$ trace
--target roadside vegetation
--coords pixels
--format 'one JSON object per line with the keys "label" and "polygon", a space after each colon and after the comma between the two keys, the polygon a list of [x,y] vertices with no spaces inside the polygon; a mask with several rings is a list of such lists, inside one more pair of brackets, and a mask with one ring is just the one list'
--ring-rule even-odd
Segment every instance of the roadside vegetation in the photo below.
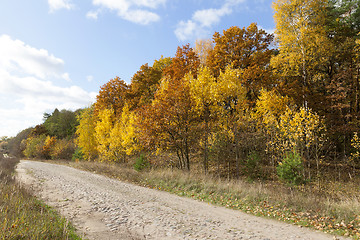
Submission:
{"label": "roadside vegetation", "polygon": [[81,239],[75,232],[74,228],[67,220],[62,217],[54,210],[37,199],[26,189],[25,189],[15,182],[14,177],[14,170],[15,166],[18,162],[18,159],[12,158],[4,158],[0,155],[0,229],[0,239],[8,240],[13,239]]}
{"label": "roadside vegetation", "polygon": [[[94,104],[78,111],[58,110],[44,114],[44,122],[33,128],[25,129],[13,138],[3,138],[0,142],[0,151],[32,159],[60,159],[73,160],[79,166],[144,185],[261,215],[272,217],[323,230],[359,238],[359,205],[360,139],[358,135],[360,124],[360,0],[273,0],[275,34],[269,33],[254,23],[246,27],[233,26],[221,32],[216,32],[211,39],[197,40],[193,49],[189,44],[178,47],[174,57],[160,57],[151,64],[145,63],[133,76],[130,84],[115,76],[101,87]],[[119,164],[132,168],[118,168]]]}

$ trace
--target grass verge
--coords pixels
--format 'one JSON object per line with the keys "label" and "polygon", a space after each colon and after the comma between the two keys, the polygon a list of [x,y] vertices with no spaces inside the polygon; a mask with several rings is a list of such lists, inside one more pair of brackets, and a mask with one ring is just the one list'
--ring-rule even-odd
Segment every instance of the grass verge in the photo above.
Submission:
{"label": "grass verge", "polygon": [[0,239],[81,239],[75,232],[74,228],[66,219],[59,216],[56,211],[37,199],[27,190],[17,184],[14,179],[14,169],[19,160],[12,158],[0,158]]}
{"label": "grass verge", "polygon": [[360,182],[356,180],[350,183],[336,182],[323,182],[321,186],[316,183],[309,183],[303,186],[291,187],[275,181],[261,182],[249,182],[245,180],[237,180],[229,181],[210,176],[167,169],[156,169],[140,172],[136,171],[129,165],[123,165],[93,162],[65,162],[70,166],[104,175],[124,181],[152,188],[169,192],[233,209],[241,210],[254,215],[267,217],[323,231],[329,233],[351,237],[355,239],[360,239],[360,200],[358,187]]}

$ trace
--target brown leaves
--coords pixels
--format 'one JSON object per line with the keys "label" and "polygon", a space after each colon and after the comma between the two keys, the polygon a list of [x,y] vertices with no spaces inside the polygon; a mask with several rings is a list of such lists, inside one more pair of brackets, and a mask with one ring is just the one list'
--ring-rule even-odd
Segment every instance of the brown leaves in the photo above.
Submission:
{"label": "brown leaves", "polygon": [[174,80],[178,80],[182,79],[185,75],[187,73],[191,72],[196,79],[197,72],[200,65],[200,61],[194,50],[191,48],[189,44],[188,44],[182,47],[178,47],[175,57],[172,59],[172,63],[164,70],[165,75],[170,77],[170,78]]}
{"label": "brown leaves", "polygon": [[191,100],[189,85],[183,80],[177,80],[163,79],[160,87],[158,91],[155,95],[155,98],[151,105],[144,107],[140,112],[140,119],[141,137],[143,138],[143,142],[150,144],[148,146],[155,150],[171,150],[177,153],[179,160],[179,168],[190,168],[189,161],[191,148],[195,144],[197,129],[197,125],[195,109]]}
{"label": "brown leaves", "polygon": [[97,114],[100,110],[109,109],[113,109],[116,116],[120,114],[126,100],[127,95],[129,88],[129,86],[122,80],[118,77],[114,77],[116,78],[112,79],[101,87],[99,93],[96,98],[95,109],[95,113]]}
{"label": "brown leaves", "polygon": [[258,94],[258,92],[262,87],[267,88],[271,82],[271,72],[268,66],[271,58],[274,53],[274,50],[269,48],[273,40],[273,35],[267,33],[263,30],[258,28],[256,24],[252,23],[249,27],[245,28],[233,27],[223,31],[223,34],[215,33],[213,37],[215,43],[215,47],[210,53],[207,59],[207,64],[211,69],[215,76],[219,76],[221,71],[222,73],[227,66],[232,66],[232,68],[241,70],[241,76],[240,76],[242,83],[248,90],[248,96],[250,100],[254,100]]}

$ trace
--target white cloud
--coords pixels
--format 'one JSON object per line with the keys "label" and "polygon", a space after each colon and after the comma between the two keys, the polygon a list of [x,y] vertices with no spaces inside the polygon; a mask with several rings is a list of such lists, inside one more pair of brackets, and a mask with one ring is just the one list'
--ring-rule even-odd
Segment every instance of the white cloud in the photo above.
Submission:
{"label": "white cloud", "polygon": [[[118,16],[128,21],[133,22],[139,24],[146,25],[152,22],[160,21],[160,16],[152,11],[147,10],[143,8],[157,9],[160,6],[165,4],[167,0],[93,0],[93,5],[101,8],[105,8],[114,11],[116,11]],[[99,10],[99,8],[96,12],[91,11],[87,13],[87,17],[97,19]]]}
{"label": "white cloud", "polygon": [[210,28],[219,23],[224,16],[229,15],[233,12],[233,7],[241,3],[245,2],[245,0],[227,0],[220,8],[216,9],[214,8],[199,10],[194,13],[191,20],[184,21],[180,21],[177,26],[174,32],[177,37],[180,41],[192,40],[198,38],[202,38],[209,33]]}
{"label": "white cloud", "polygon": [[136,10],[132,11],[129,11],[125,13],[125,14],[120,17],[122,17],[126,20],[136,23],[144,25],[146,25],[152,22],[155,22],[160,20],[160,16],[152,12],[144,10]]}
{"label": "white cloud", "polygon": [[49,8],[50,8],[50,12],[53,12],[60,9],[64,9],[62,8],[69,10],[73,8],[74,6],[71,2],[70,0],[48,0]]}
{"label": "white cloud", "polygon": [[17,72],[18,74],[29,75],[33,75],[39,78],[44,79],[48,77],[63,78],[66,80],[70,79],[68,73],[63,74],[64,61],[48,53],[48,51],[43,49],[37,49],[27,45],[23,42],[19,40],[15,40],[11,39],[9,35],[0,35],[0,69],[6,69],[12,72]]}
{"label": "white cloud", "polygon": [[64,72],[64,61],[50,54],[46,50],[33,48],[18,40],[14,40],[5,34],[0,37],[0,123],[0,136],[7,135],[13,135],[25,128],[41,123],[43,113],[51,111],[56,108],[61,109],[65,108],[74,110],[86,106],[95,101],[96,92],[88,92],[77,86],[70,86],[62,87],[58,86],[53,82],[56,78],[71,81],[68,73]]}
{"label": "white cloud", "polygon": [[220,22],[222,16],[223,17],[224,16],[232,13],[232,10],[226,5],[219,9],[209,9],[197,11],[194,14],[192,18],[199,23],[204,27],[210,27]]}
{"label": "white cloud", "polygon": [[98,19],[99,11],[89,11],[86,15],[86,17],[90,19],[94,19],[97,20]]}
{"label": "white cloud", "polygon": [[198,24],[195,22],[191,20],[185,21],[187,22],[181,21],[179,22],[175,32],[176,37],[181,41],[185,41],[190,38],[194,37],[199,38],[201,38],[201,35],[205,34],[206,36],[206,31]]}
{"label": "white cloud", "polygon": [[133,3],[140,7],[146,7],[155,9],[159,6],[161,5],[165,5],[167,0],[132,0]]}

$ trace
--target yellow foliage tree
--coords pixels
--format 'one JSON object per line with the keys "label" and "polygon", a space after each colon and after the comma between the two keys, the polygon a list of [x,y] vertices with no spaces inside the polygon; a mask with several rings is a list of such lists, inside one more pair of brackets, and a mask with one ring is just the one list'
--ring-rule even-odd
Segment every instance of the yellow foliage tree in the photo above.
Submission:
{"label": "yellow foliage tree", "polygon": [[276,162],[275,160],[278,155],[280,151],[278,143],[279,139],[280,140],[278,128],[281,116],[285,113],[291,104],[291,100],[286,96],[282,96],[275,91],[276,90],[268,91],[263,88],[260,92],[259,98],[256,103],[255,113],[254,117],[258,120],[259,125],[259,130],[263,130],[265,135],[267,139],[266,144],[266,150],[269,155],[273,165],[275,166]]}
{"label": "yellow foliage tree", "polygon": [[86,159],[90,160],[94,159],[97,155],[98,154],[97,149],[97,143],[95,135],[95,124],[96,122],[93,113],[93,107],[88,107],[90,108],[85,108],[78,117],[79,125],[77,126],[75,143],[76,143],[79,148],[80,148]]}
{"label": "yellow foliage tree", "polygon": [[212,97],[216,88],[216,79],[211,73],[210,69],[207,67],[201,67],[198,72],[197,78],[193,78],[192,74],[186,74],[185,79],[189,82],[191,98],[193,98],[197,112],[202,120],[203,126],[202,126],[204,134],[203,139],[203,147],[204,151],[203,155],[204,159],[203,161],[204,169],[205,173],[207,173],[208,167],[208,142],[209,134],[211,134],[211,123],[210,119],[214,117],[215,112],[214,106],[216,106],[216,100]]}
{"label": "yellow foliage tree", "polygon": [[319,116],[314,111],[313,113],[310,109],[306,110],[303,106],[298,111],[294,111],[289,108],[287,110],[284,114],[280,116],[280,121],[278,125],[278,128],[281,134],[283,150],[287,151],[295,149],[304,155],[309,157],[309,151],[311,146],[317,142],[321,132],[325,129],[324,125]]}
{"label": "yellow foliage tree", "polygon": [[241,74],[241,70],[237,69],[233,69],[229,64],[224,71],[220,73],[220,75],[217,79],[215,84],[213,85],[213,89],[212,93],[213,93],[210,97],[216,101],[222,104],[222,109],[228,111],[233,111],[238,110],[245,107],[244,103],[246,99],[246,88],[242,85]]}
{"label": "yellow foliage tree", "polygon": [[112,140],[110,136],[112,130],[114,126],[114,122],[115,118],[114,110],[110,109],[104,109],[99,111],[97,115],[98,119],[96,123],[95,130],[95,136],[97,143],[97,149],[100,155],[100,161],[112,161],[112,158],[110,150],[109,152],[111,142]]}
{"label": "yellow foliage tree", "polygon": [[202,66],[206,65],[207,61],[207,59],[209,56],[211,50],[213,50],[214,46],[212,41],[209,39],[197,39],[195,43],[195,52],[199,58]]}
{"label": "yellow foliage tree", "polygon": [[121,117],[115,123],[113,128],[110,132],[110,136],[111,141],[109,145],[109,151],[111,158],[115,161],[122,159],[125,161],[126,156],[132,154],[138,150],[139,146],[136,139],[137,131],[135,125],[136,121],[136,117],[135,112],[131,111],[126,103],[122,111]]}
{"label": "yellow foliage tree", "polygon": [[326,8],[328,5],[326,0],[276,0],[273,4],[274,14],[274,18],[276,25],[275,35],[279,46],[279,54],[271,59],[271,64],[280,76],[291,78],[292,82],[299,81],[299,92],[301,96],[303,106],[306,108],[309,100],[309,88],[311,83],[323,78],[324,68],[329,58],[329,53],[331,53],[333,48],[329,40],[325,29],[327,12]]}
{"label": "yellow foliage tree", "polygon": [[322,134],[325,130],[325,126],[318,114],[309,109],[302,107],[298,110],[295,110],[296,108],[293,102],[289,97],[280,95],[273,91],[262,90],[259,99],[256,104],[256,116],[263,125],[265,132],[267,136],[266,149],[272,160],[274,165],[276,164],[276,160],[284,156],[287,152],[296,151],[309,160],[311,152],[316,160],[318,166],[319,152],[325,139]]}
{"label": "yellow foliage tree", "polygon": [[231,140],[235,152],[236,168],[236,173],[238,177],[240,166],[240,144],[245,143],[241,136],[245,136],[246,129],[248,125],[248,104],[246,100],[247,89],[241,83],[241,70],[231,68],[231,66],[227,66],[225,71],[221,72],[216,82],[213,87],[211,98],[217,103],[217,111],[219,115],[219,119],[218,124],[222,132],[230,135],[226,138]]}
{"label": "yellow foliage tree", "polygon": [[57,140],[56,141],[56,137],[53,137],[47,136],[44,143],[43,150],[42,149],[43,153],[43,154],[46,159],[49,159],[51,156],[51,151],[54,146],[55,145]]}
{"label": "yellow foliage tree", "polygon": [[262,121],[266,126],[275,125],[279,122],[280,116],[286,111],[289,106],[291,102],[291,100],[286,96],[282,96],[276,93],[275,90],[269,91],[262,89],[259,98],[256,103],[256,115],[262,119]]}

